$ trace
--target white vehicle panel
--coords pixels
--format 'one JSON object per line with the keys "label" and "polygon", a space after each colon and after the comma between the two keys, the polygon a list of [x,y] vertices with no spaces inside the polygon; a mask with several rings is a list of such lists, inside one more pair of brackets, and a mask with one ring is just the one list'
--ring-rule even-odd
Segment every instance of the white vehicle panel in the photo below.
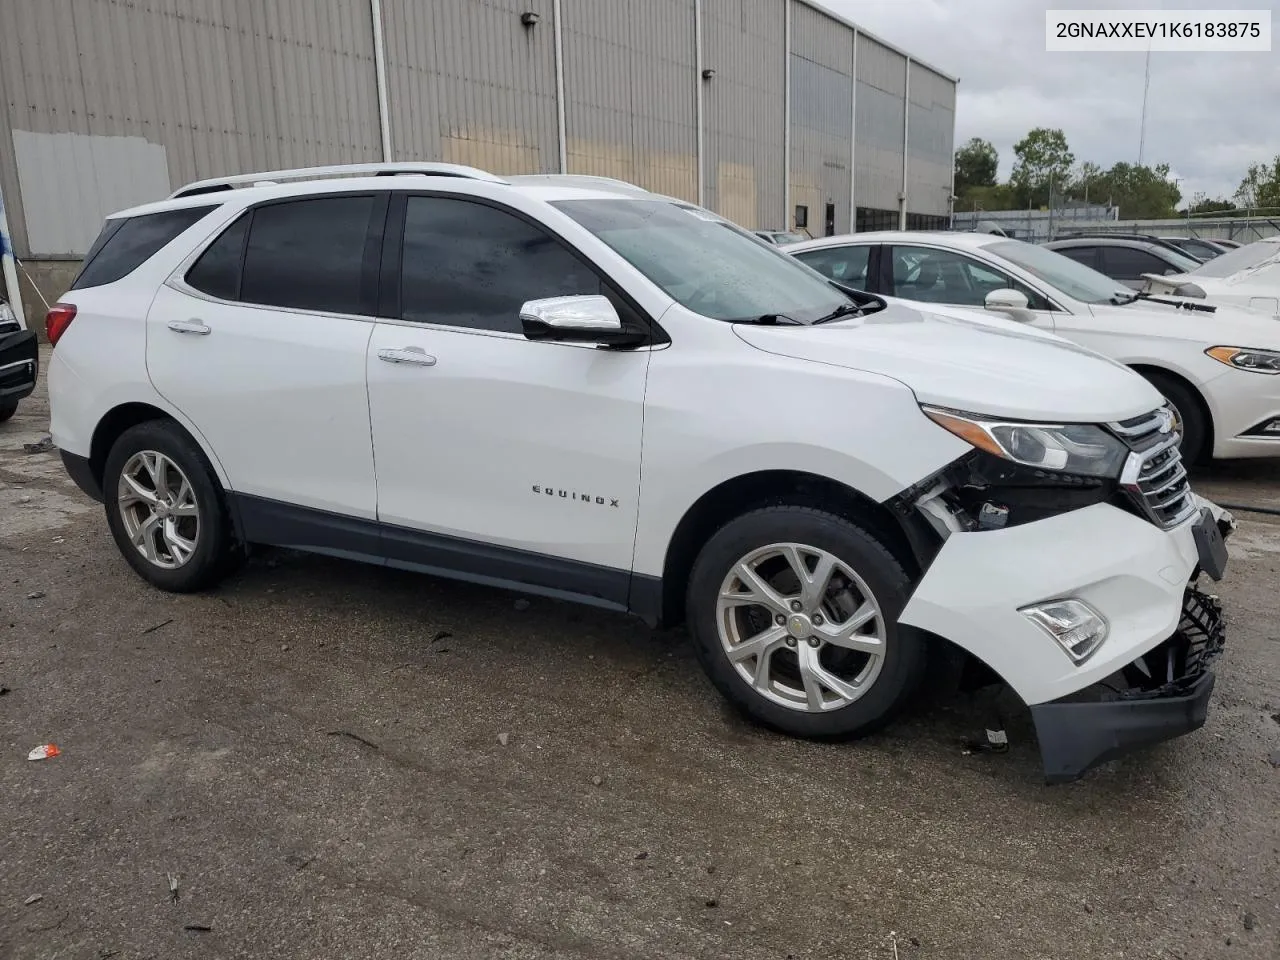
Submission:
{"label": "white vehicle panel", "polygon": [[[651,351],[607,351],[585,346],[530,341],[515,335],[404,323],[377,323],[368,351],[367,374],[378,482],[378,517],[384,523],[625,570],[630,569],[635,536],[646,379]],[[420,350],[431,362],[387,362],[383,352]]]}
{"label": "white vehicle panel", "polygon": [[[1184,587],[1198,559],[1190,523],[1166,533],[1145,520],[1107,504],[1097,504],[1070,513],[1003,530],[952,534],[945,542],[901,615],[900,622],[939,634],[972,653],[998,673],[1029,705],[1057,699],[1110,675],[1168,637],[1179,623]],[[1083,599],[1104,616],[1110,625],[1108,637],[1087,662],[1078,667],[1048,635],[1018,611],[1026,605],[1064,597]]]}
{"label": "white vehicle panel", "polygon": [[[374,325],[368,320],[213,301],[162,284],[148,315],[147,365],[154,388],[199,428],[225,468],[230,488],[237,493],[364,518],[376,516],[376,495],[365,377],[365,352]],[[181,332],[169,325],[203,324],[208,334]]]}

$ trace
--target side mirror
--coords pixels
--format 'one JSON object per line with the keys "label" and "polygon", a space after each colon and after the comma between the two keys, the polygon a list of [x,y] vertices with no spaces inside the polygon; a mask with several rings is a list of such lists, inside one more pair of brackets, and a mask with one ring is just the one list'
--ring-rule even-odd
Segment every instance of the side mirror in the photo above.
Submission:
{"label": "side mirror", "polygon": [[608,298],[598,295],[556,297],[527,301],[519,310],[524,335],[528,340],[579,343],[613,346],[635,345],[637,338],[635,334],[624,330],[620,317]]}
{"label": "side mirror", "polygon": [[1010,288],[1005,288],[992,291],[985,296],[985,308],[992,311],[1005,313],[1013,319],[1023,322],[1027,322],[1033,319],[1034,314],[1029,310],[1029,301],[1025,294]]}

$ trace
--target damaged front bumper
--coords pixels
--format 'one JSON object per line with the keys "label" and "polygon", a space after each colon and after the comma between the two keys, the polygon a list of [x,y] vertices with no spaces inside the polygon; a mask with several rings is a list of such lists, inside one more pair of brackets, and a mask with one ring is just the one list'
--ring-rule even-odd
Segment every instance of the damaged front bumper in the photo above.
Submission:
{"label": "damaged front bumper", "polygon": [[1053,784],[1075,781],[1091,768],[1128,752],[1194,731],[1204,724],[1216,677],[1210,666],[1225,643],[1225,626],[1219,599],[1190,586],[1186,592],[1179,627],[1171,637],[1110,677],[1072,695],[1030,707],[1040,746],[1046,782]]}

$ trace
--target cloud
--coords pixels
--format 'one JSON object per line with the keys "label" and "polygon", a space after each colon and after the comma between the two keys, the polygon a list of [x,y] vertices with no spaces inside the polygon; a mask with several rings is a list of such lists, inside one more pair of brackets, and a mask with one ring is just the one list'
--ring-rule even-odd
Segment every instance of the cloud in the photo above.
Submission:
{"label": "cloud", "polygon": [[[1171,0],[1126,4],[1078,0],[818,0],[823,5],[941,70],[959,76],[956,145],[976,136],[992,141],[1000,152],[1002,176],[1007,176],[1013,161],[1012,145],[1034,126],[1062,127],[1078,162],[1089,160],[1106,168],[1118,161],[1137,162],[1145,64],[1144,53],[1047,53],[1044,45],[1046,9],[1201,9],[1214,6],[1202,0]],[[1163,162],[1180,171],[1182,195],[1231,196],[1251,163],[1269,160],[1280,153],[1280,126],[1272,117],[1272,104],[1280,103],[1280,55],[1276,53],[1157,53],[1152,54],[1143,162],[1154,165]],[[1280,0],[1252,1],[1242,6],[1272,10],[1273,28],[1280,25]]]}

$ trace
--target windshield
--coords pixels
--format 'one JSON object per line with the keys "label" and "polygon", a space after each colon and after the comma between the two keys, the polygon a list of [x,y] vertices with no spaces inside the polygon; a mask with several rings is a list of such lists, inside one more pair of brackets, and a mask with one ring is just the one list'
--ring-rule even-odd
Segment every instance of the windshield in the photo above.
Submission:
{"label": "windshield", "polygon": [[560,200],[552,204],[590,231],[683,306],[709,318],[732,322],[753,321],[763,317],[777,316],[808,324],[852,302],[814,271],[741,229],[693,209],[656,199]]}
{"label": "windshield", "polygon": [[1087,304],[1112,303],[1118,292],[1130,293],[1114,280],[1055,251],[1016,240],[1003,240],[983,247],[985,252],[1000,257],[1021,268],[1067,296]]}
{"label": "windshield", "polygon": [[1213,278],[1224,278],[1243,270],[1256,266],[1280,255],[1280,243],[1263,241],[1259,241],[1226,252],[1201,265],[1192,272],[1197,276]]}

